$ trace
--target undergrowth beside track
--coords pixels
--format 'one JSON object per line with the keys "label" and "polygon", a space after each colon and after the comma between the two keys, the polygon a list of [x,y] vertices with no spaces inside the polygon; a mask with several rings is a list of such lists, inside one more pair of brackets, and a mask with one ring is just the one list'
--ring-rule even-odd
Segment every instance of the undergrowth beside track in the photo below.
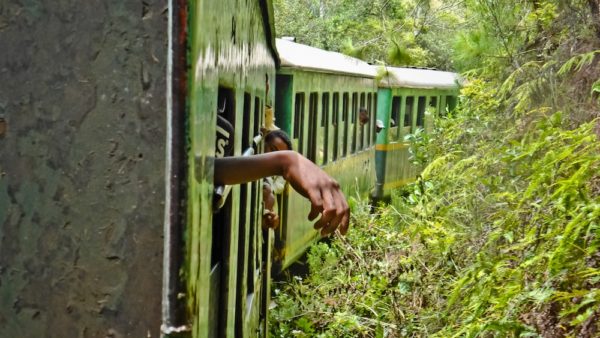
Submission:
{"label": "undergrowth beside track", "polygon": [[503,109],[497,87],[475,79],[463,89],[460,108],[452,116],[439,120],[431,138],[417,135],[412,138],[414,158],[428,164],[418,181],[395,193],[390,205],[380,207],[372,214],[365,202],[354,198],[352,227],[347,236],[313,246],[308,257],[310,275],[279,285],[270,321],[272,337],[600,337],[600,196],[600,146],[597,120],[574,124],[560,111],[544,108],[523,110],[512,109],[510,115],[497,116]]}

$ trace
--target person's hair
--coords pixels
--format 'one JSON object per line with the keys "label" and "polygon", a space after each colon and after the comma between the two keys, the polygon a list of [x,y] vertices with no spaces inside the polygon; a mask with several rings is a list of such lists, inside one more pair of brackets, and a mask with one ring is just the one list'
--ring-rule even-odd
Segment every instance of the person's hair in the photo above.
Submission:
{"label": "person's hair", "polygon": [[360,112],[368,113],[367,109],[364,107],[360,107],[359,109],[359,113]]}
{"label": "person's hair", "polygon": [[270,142],[276,138],[280,138],[286,145],[288,148],[288,150],[293,150],[292,143],[287,133],[279,129],[280,130],[273,130],[266,134],[264,141],[266,142]]}

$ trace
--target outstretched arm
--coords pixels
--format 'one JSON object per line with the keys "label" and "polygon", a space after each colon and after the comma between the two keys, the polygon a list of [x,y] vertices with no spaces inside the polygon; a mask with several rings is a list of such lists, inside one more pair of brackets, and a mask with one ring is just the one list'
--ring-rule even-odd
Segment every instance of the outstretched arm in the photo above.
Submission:
{"label": "outstretched arm", "polygon": [[313,220],[321,213],[321,217],[314,225],[315,229],[321,229],[321,235],[332,234],[338,227],[343,235],[347,232],[349,224],[349,208],[345,197],[341,191],[338,183],[312,162],[296,152],[292,151],[278,151],[265,154],[241,157],[228,157],[215,159],[214,184],[225,184],[229,185],[249,182],[269,176],[280,175],[284,177],[296,191],[311,201],[311,210],[308,216],[308,220]]}

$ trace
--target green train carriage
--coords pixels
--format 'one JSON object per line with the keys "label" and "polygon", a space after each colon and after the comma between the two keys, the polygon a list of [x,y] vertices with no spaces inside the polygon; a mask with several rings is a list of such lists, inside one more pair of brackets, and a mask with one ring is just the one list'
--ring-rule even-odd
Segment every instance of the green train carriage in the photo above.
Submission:
{"label": "green train carriage", "polygon": [[[273,93],[268,91],[275,78],[275,70],[278,60],[274,43],[271,1],[228,0],[224,1],[197,1],[189,3],[189,29],[187,40],[188,49],[187,120],[185,130],[189,147],[187,154],[187,176],[185,200],[184,237],[185,253],[183,262],[164,271],[182,277],[185,285],[183,292],[187,316],[182,321],[174,316],[171,324],[164,329],[166,333],[188,330],[191,337],[254,337],[266,335],[267,327],[266,315],[270,293],[270,252],[272,232],[261,231],[262,197],[259,182],[255,182],[228,187],[214,187],[213,182],[217,114],[227,120],[234,129],[234,135],[227,140],[234,143],[232,156],[247,156],[261,151],[261,146],[255,144],[263,118],[265,106],[273,101]],[[170,293],[164,297],[167,302],[178,303],[180,294]]]}
{"label": "green train carriage", "polygon": [[409,151],[410,143],[405,137],[416,132],[418,128],[426,132],[431,129],[434,117],[444,115],[455,108],[460,86],[460,79],[456,73],[425,69],[411,68],[385,67],[384,77],[380,79],[378,86],[377,119],[383,123],[384,129],[378,134],[375,148],[376,174],[377,178],[372,196],[374,200],[383,200],[389,198],[392,190],[415,180],[421,168],[412,163]]}
{"label": "green train carriage", "polygon": [[[346,196],[361,195],[366,196],[375,183],[374,157],[375,132],[374,127],[377,96],[377,88],[374,80],[376,73],[375,69],[365,62],[339,53],[331,52],[281,39],[277,39],[277,48],[281,61],[281,66],[277,71],[275,112],[276,125],[288,133],[296,150],[321,167],[329,174],[337,180]],[[306,210],[310,209],[310,203],[294,191],[288,191],[280,202],[281,226],[276,232],[274,270],[279,271],[286,268],[305,252],[308,247],[318,236],[312,225],[306,218]],[[358,117],[360,107],[365,108],[370,114],[371,121],[364,125],[359,124]]]}

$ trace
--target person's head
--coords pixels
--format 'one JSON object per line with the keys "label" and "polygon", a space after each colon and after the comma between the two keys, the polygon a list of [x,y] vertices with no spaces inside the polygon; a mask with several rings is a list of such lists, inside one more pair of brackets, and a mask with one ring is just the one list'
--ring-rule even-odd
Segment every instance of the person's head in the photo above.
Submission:
{"label": "person's head", "polygon": [[361,125],[367,124],[369,121],[369,115],[366,109],[367,108],[362,107],[360,108],[359,109],[359,121]]}
{"label": "person's head", "polygon": [[384,130],[384,125],[382,121],[378,119],[377,121],[376,119],[376,133],[379,133],[383,128]]}
{"label": "person's head", "polygon": [[292,150],[292,144],[288,134],[281,130],[274,130],[267,133],[264,139],[265,145],[265,153],[276,151],[288,150]]}

